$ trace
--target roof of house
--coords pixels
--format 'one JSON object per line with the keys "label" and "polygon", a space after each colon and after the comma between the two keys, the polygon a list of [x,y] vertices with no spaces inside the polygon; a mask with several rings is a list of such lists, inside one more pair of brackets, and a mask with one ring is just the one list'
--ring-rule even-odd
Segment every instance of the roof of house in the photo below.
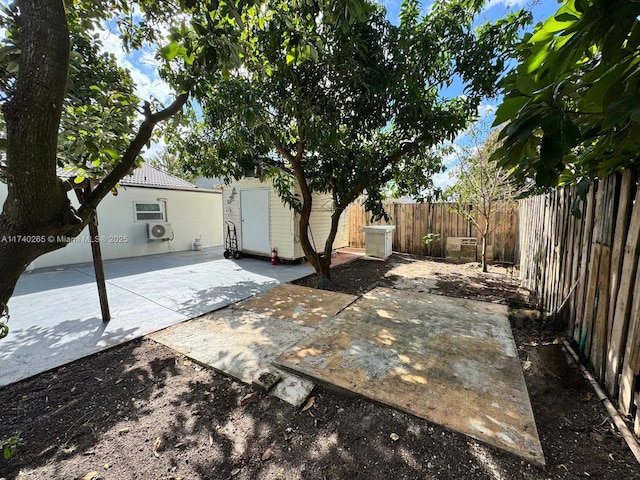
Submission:
{"label": "roof of house", "polygon": [[174,189],[197,189],[197,186],[187,181],[158,169],[146,163],[145,163],[130,175],[123,177],[119,183],[124,186],[135,186]]}

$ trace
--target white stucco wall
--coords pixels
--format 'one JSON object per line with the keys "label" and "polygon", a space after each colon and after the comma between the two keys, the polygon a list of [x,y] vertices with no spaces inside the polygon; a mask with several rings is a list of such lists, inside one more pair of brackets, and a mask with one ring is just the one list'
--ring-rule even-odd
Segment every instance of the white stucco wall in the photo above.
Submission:
{"label": "white stucco wall", "polygon": [[[102,239],[101,248],[103,259],[123,258],[176,251],[191,250],[196,237],[201,236],[202,247],[220,246],[223,242],[222,229],[222,195],[217,192],[190,190],[176,190],[123,186],[118,191],[118,196],[108,195],[97,208],[99,233]],[[172,241],[147,240],[147,221],[135,221],[134,202],[146,202],[162,201],[166,206],[166,221],[172,225],[174,236]],[[61,249],[42,256],[33,262],[33,267],[37,268],[88,262],[92,261],[88,230],[86,228],[78,237],[76,241]],[[0,183],[0,203],[4,203],[7,194],[6,185]],[[73,204],[78,205],[75,195],[69,194]]]}

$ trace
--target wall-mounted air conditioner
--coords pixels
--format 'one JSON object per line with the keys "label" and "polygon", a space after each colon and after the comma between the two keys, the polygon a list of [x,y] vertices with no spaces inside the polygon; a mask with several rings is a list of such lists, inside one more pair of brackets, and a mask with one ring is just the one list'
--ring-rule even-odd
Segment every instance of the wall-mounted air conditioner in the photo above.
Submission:
{"label": "wall-mounted air conditioner", "polygon": [[160,222],[148,222],[147,225],[147,231],[148,239],[153,240],[170,240],[173,235],[172,227],[170,223]]}

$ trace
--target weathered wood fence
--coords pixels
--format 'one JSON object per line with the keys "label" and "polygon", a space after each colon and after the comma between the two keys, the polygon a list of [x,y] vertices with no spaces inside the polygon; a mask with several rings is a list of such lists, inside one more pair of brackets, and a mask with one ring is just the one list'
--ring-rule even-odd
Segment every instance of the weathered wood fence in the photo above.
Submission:
{"label": "weathered wood fence", "polygon": [[[392,236],[392,249],[398,252],[444,258],[447,237],[476,237],[481,243],[481,236],[468,220],[458,214],[451,211],[451,204],[443,203],[422,203],[416,204],[388,203],[384,205],[385,210],[391,218],[388,224],[396,226]],[[518,209],[514,208],[497,214],[495,220],[498,227],[489,236],[487,244],[493,246],[493,260],[511,262],[517,261],[518,235]],[[349,216],[350,247],[364,248],[365,240],[362,227],[370,225],[386,225],[384,221],[371,222],[371,214],[366,212],[362,205],[350,205]],[[440,238],[426,246],[422,238],[430,233],[439,234]]]}
{"label": "weathered wood fence", "polygon": [[[625,414],[631,414],[640,402],[640,271],[638,267],[640,248],[640,191],[635,170],[628,170],[621,174],[614,174],[591,186],[585,201],[577,204],[581,212],[581,220],[570,214],[577,196],[576,189],[566,189],[520,201],[520,274],[524,286],[530,289],[533,300],[545,313],[564,315],[569,325],[568,333],[576,343],[580,353],[589,364],[611,398],[617,398],[620,410]],[[640,436],[640,413],[635,413],[635,433]]]}

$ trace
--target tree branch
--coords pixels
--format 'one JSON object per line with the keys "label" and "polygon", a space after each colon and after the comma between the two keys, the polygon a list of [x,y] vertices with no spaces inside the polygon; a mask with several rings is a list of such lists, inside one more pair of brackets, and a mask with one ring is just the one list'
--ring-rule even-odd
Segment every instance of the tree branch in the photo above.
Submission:
{"label": "tree branch", "polygon": [[181,93],[167,108],[154,114],[151,113],[149,104],[145,101],[145,119],[140,126],[137,134],[124,153],[121,160],[109,174],[103,179],[98,184],[88,197],[87,197],[78,210],[78,214],[83,221],[83,223],[73,228],[69,233],[71,235],[82,230],[100,201],[116,186],[119,181],[131,171],[140,152],[150,139],[154,128],[158,123],[167,119],[179,112],[189,98],[189,92]]}

